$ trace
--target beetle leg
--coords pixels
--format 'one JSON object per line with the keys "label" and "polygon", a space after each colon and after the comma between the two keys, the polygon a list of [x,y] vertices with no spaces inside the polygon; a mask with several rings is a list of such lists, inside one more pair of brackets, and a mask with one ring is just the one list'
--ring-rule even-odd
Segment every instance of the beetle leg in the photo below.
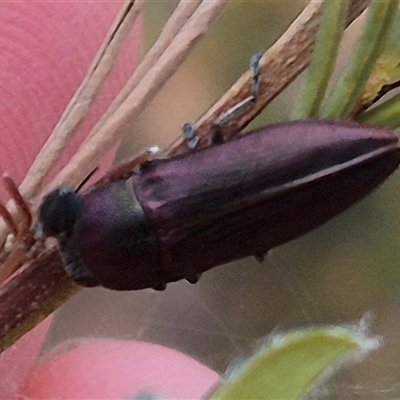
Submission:
{"label": "beetle leg", "polygon": [[263,55],[264,54],[260,52],[255,54],[251,57],[250,66],[250,68],[252,72],[252,87],[251,87],[253,98],[254,96],[254,102],[257,98],[260,90],[261,80],[261,73],[260,62]]}
{"label": "beetle leg", "polygon": [[[257,99],[259,93],[261,82],[261,74],[260,61],[264,53],[257,53],[251,57],[250,64],[250,69],[252,72],[251,91],[251,95],[221,114],[216,120],[214,129],[211,135],[211,144],[220,144],[224,142],[224,138],[221,130],[221,126],[239,117],[252,107]],[[200,139],[196,132],[196,126],[192,123],[185,123],[182,128],[184,138],[189,148],[190,149],[194,149],[199,141]]]}
{"label": "beetle leg", "polygon": [[167,285],[166,283],[162,283],[158,284],[159,285],[153,287],[154,290],[159,291],[164,291],[166,289]]}
{"label": "beetle leg", "polygon": [[194,124],[189,122],[188,122],[183,125],[182,129],[183,135],[186,141],[188,146],[190,149],[194,149],[199,141],[200,139],[198,135],[196,133],[196,128]]}
{"label": "beetle leg", "polygon": [[201,276],[201,273],[194,273],[185,277],[186,281],[190,283],[190,284],[194,284],[197,283]]}
{"label": "beetle leg", "polygon": [[261,253],[257,253],[253,255],[254,258],[257,262],[262,263],[265,259],[265,257],[267,253],[265,253],[259,252]]}
{"label": "beetle leg", "polygon": [[251,95],[249,96],[220,115],[216,121],[216,126],[220,126],[225,124],[239,117],[245,113],[248,109],[252,107],[257,99],[259,93],[261,82],[261,74],[260,61],[264,53],[257,53],[251,57],[250,64],[250,69],[252,72]]}
{"label": "beetle leg", "polygon": [[225,112],[220,115],[216,121],[216,126],[219,127],[239,117],[243,114],[254,105],[255,98],[252,94],[245,99],[232,107]]}
{"label": "beetle leg", "polygon": [[82,259],[74,236],[73,234],[68,233],[66,234],[62,234],[57,237],[60,246],[61,254],[64,266],[67,273],[79,284],[86,287],[94,287],[100,284],[96,276],[87,268]]}

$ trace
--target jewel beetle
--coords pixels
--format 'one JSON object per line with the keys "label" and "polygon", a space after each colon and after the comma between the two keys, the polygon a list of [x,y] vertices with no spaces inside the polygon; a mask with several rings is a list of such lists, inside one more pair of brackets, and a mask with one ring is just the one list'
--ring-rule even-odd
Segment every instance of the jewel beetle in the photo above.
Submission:
{"label": "jewel beetle", "polygon": [[142,164],[139,171],[132,171],[125,176],[104,181],[81,194],[70,188],[58,188],[45,196],[39,210],[39,218],[44,234],[58,239],[67,272],[78,282],[85,286],[99,285],[116,290],[134,290],[147,288],[164,289],[167,283],[185,279],[192,283],[196,282],[202,273],[216,266],[248,256],[261,256],[271,249],[298,237],[315,228],[337,215],[368,194],[386,179],[400,164],[400,149],[397,136],[384,128],[362,125],[353,122],[323,121],[297,121],[267,126],[228,141],[167,159],[154,159]]}

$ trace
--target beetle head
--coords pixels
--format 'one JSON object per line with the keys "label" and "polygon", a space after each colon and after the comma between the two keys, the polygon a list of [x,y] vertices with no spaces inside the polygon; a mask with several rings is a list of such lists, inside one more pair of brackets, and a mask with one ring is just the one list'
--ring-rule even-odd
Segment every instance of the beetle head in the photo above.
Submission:
{"label": "beetle head", "polygon": [[55,237],[63,233],[66,233],[72,230],[80,215],[80,196],[76,191],[70,188],[62,187],[52,191],[45,196],[39,209],[39,220],[42,226],[43,233],[47,236]]}

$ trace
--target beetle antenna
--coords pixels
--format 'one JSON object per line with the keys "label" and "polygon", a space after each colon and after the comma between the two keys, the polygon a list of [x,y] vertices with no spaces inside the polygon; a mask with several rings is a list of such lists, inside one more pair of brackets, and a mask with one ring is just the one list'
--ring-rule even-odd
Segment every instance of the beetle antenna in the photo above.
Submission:
{"label": "beetle antenna", "polygon": [[99,169],[99,167],[95,167],[80,183],[77,187],[76,190],[76,192],[79,192],[82,188],[90,179]]}

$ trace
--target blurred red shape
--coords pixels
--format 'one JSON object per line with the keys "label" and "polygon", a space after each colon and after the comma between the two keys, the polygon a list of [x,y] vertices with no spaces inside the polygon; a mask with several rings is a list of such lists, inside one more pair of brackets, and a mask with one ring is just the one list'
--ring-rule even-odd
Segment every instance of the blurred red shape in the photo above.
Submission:
{"label": "blurred red shape", "polygon": [[52,352],[29,376],[19,395],[19,399],[45,399],[56,398],[60,400],[65,399],[117,399],[138,398],[142,396],[147,398],[178,399],[201,399],[220,379],[218,374],[195,360],[177,351],[159,345],[134,341],[123,341],[103,339],[78,339],[68,341],[56,348]]}

